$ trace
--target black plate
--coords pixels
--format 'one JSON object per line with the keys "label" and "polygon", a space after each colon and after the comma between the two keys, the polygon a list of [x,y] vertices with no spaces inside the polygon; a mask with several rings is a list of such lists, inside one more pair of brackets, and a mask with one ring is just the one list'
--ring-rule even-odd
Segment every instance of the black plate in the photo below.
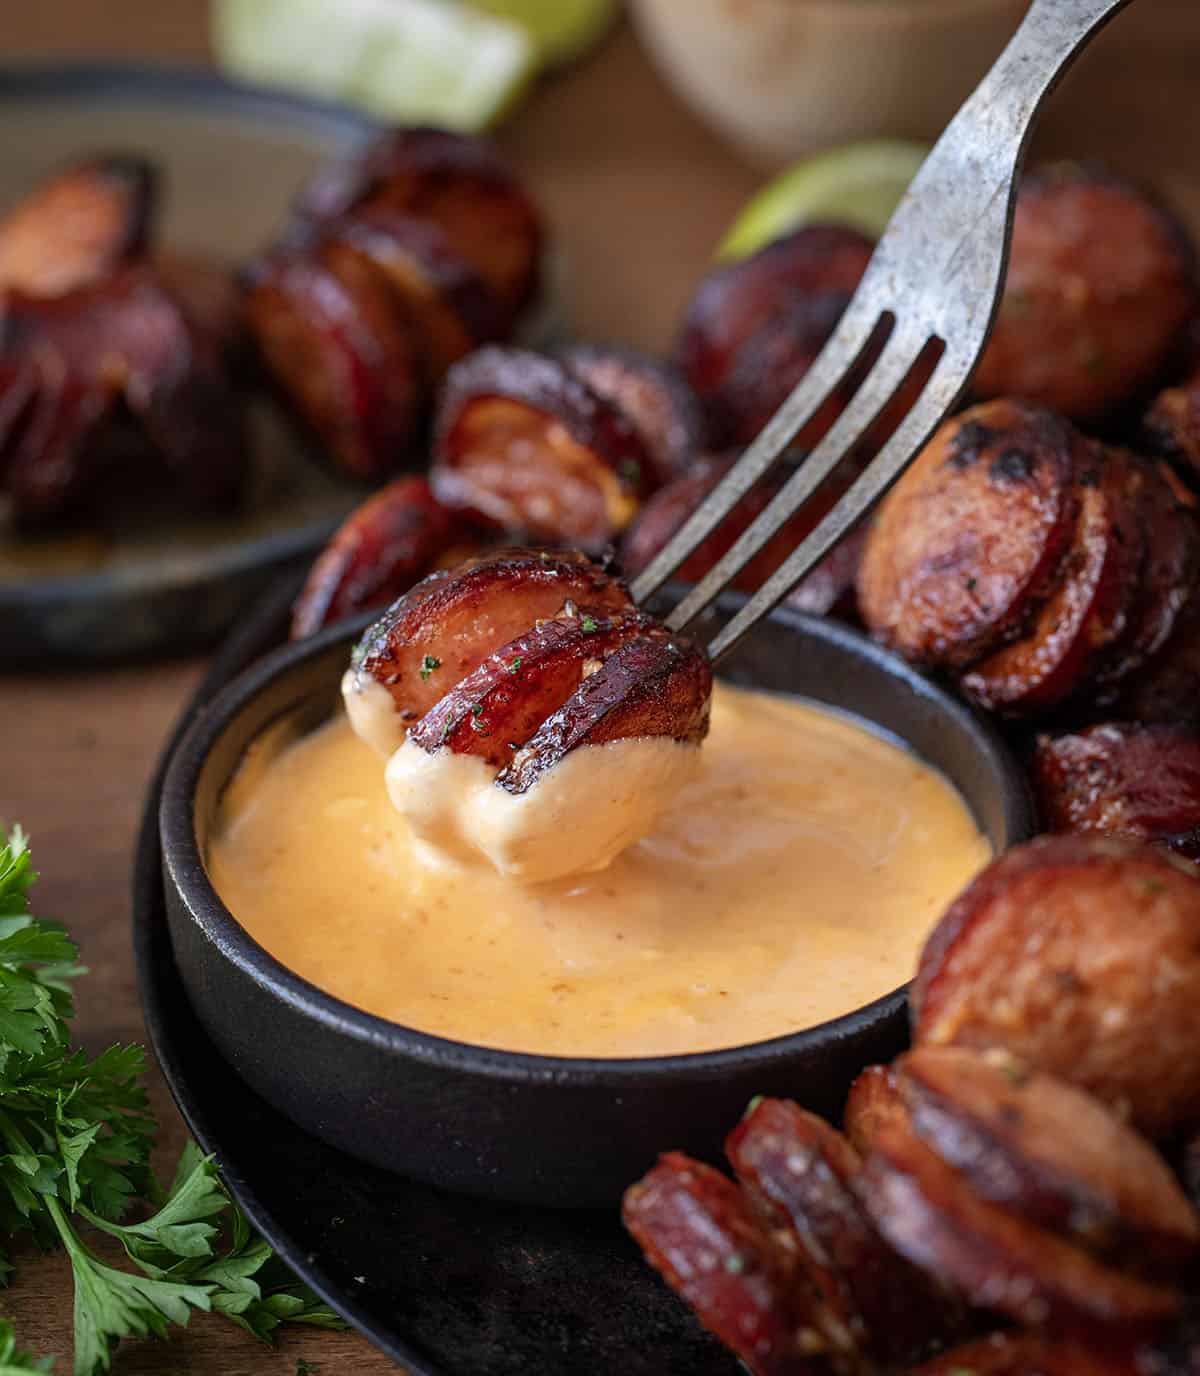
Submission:
{"label": "black plate", "polygon": [[[263,1234],[300,1275],[374,1343],[417,1376],[697,1376],[737,1376],[738,1364],[704,1333],[643,1262],[620,1228],[614,1212],[566,1212],[505,1205],[445,1193],[365,1166],[300,1131],[244,1086],[216,1053],[192,1013],[173,962],[166,926],[157,831],[160,775],[150,789],[137,855],[133,898],[135,955],[150,1041],[181,1111],[202,1147],[217,1154],[235,1197]],[[282,640],[294,584],[279,587],[224,647],[176,731],[237,672]]]}
{"label": "black plate", "polygon": [[[0,530],[0,659],[6,666],[106,660],[194,648],[219,637],[280,572],[307,560],[361,495],[361,490],[321,469],[264,406],[255,408],[250,481],[246,498],[233,516],[203,519],[164,502],[136,512],[119,503],[78,530],[28,538]],[[205,72],[120,64],[0,67],[0,207],[17,197],[51,167],[91,150],[117,148],[145,153],[167,173],[159,246],[174,255],[237,263],[258,250],[277,233],[295,188],[324,158],[358,144],[377,127],[355,112],[300,97],[237,86]]]}

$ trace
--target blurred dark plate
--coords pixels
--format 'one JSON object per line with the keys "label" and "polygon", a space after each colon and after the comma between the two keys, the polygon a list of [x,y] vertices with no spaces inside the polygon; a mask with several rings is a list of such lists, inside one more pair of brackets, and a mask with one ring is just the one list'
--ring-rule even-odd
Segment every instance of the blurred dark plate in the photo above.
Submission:
{"label": "blurred dark plate", "polygon": [[[254,414],[252,475],[246,500],[233,516],[202,519],[162,499],[133,511],[122,503],[72,532],[18,539],[0,525],[0,662],[9,667],[91,662],[194,649],[220,636],[275,577],[307,560],[362,493],[320,468],[264,406]],[[0,209],[15,199],[50,168],[96,148],[141,151],[162,166],[166,185],[159,245],[172,256],[236,264],[271,240],[297,187],[321,161],[367,138],[375,126],[349,110],[297,97],[239,87],[205,72],[108,64],[0,67]]]}
{"label": "blurred dark plate", "polygon": [[[203,1147],[217,1154],[233,1192],[254,1223],[292,1267],[366,1336],[415,1376],[713,1376],[735,1376],[740,1366],[708,1337],[643,1262],[620,1228],[615,1212],[545,1211],[449,1194],[364,1165],[303,1133],[248,1089],[214,1050],[191,1010],[173,960],[167,931],[158,839],[159,774],[151,785],[138,848],[133,892],[134,940],[140,990],[151,1044],[187,1123]],[[175,736],[230,678],[284,639],[295,580],[285,580],[225,644],[179,724]]]}

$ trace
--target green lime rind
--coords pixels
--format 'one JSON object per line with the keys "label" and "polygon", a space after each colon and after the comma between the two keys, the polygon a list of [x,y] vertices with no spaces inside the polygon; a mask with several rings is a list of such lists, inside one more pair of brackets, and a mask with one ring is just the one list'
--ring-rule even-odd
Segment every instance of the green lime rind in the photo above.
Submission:
{"label": "green lime rind", "polygon": [[446,0],[213,0],[212,39],[221,67],[239,80],[294,89],[323,98],[348,102],[380,119],[403,124],[425,123],[469,133],[489,127],[513,105],[538,71],[536,45],[522,27]]}
{"label": "green lime rind", "polygon": [[896,140],[877,140],[850,144],[827,151],[787,169],[756,194],[739,215],[718,248],[717,257],[722,260],[738,259],[755,252],[771,241],[809,222],[843,223],[878,238],[929,151],[928,145]]}
{"label": "green lime rind", "polygon": [[519,25],[528,33],[536,48],[539,62],[545,66],[558,66],[575,60],[600,41],[612,26],[619,11],[619,0],[469,0],[475,8]]}

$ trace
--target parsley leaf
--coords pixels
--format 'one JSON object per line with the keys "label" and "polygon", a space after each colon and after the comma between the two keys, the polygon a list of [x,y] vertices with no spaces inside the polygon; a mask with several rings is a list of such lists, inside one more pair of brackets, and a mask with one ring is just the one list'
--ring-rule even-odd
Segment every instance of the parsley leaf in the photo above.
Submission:
{"label": "parsley leaf", "polygon": [[[156,1128],[141,1081],[145,1057],[140,1047],[113,1046],[94,1058],[70,1048],[71,982],[83,972],[75,948],[60,925],[33,917],[27,896],[35,879],[24,834],[17,828],[6,838],[0,831],[0,1233],[29,1233],[43,1246],[62,1244],[71,1264],[75,1288],[74,1376],[90,1376],[110,1368],[115,1345],[125,1336],[166,1336],[169,1325],[186,1325],[193,1310],[217,1312],[266,1342],[283,1322],[343,1328],[338,1316],[290,1274],[253,1230],[224,1187],[214,1161],[189,1143],[169,1189],[158,1187],[148,1166]],[[50,1371],[50,1364],[18,1350],[12,1327],[0,1320],[0,1374]],[[110,1266],[89,1248],[72,1217],[119,1240],[136,1271]],[[142,1200],[156,1200],[158,1211],[129,1223],[122,1221]],[[0,1254],[0,1284],[12,1267]]]}

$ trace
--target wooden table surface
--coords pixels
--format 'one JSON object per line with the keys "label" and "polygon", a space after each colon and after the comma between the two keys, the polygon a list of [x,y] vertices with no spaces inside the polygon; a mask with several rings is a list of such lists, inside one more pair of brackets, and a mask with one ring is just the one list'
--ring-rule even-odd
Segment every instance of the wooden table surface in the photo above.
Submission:
{"label": "wooden table surface", "polygon": [[[663,345],[724,224],[759,179],[685,113],[649,70],[628,31],[620,33],[586,64],[544,86],[504,131],[503,142],[538,194],[571,261],[570,306],[581,333],[653,347]],[[128,937],[131,848],[146,779],[168,728],[204,666],[192,660],[78,675],[0,675],[0,819],[21,821],[32,835],[42,876],[37,906],[67,921],[92,972],[82,984],[77,1032],[90,1048],[144,1037]],[[1050,152],[1105,157],[1119,167],[1151,176],[1200,225],[1200,92],[1194,76],[1200,53],[1200,7],[1195,0],[1143,0],[1090,51],[1050,110],[1041,147]],[[108,56],[207,62],[205,0],[0,0],[0,60],[31,56]],[[320,1365],[324,1375],[373,1376],[396,1369],[354,1334],[290,1333],[273,1352],[214,1317],[201,1316],[169,1345],[132,1343],[116,1359],[118,1376],[212,1373],[233,1376],[296,1372],[299,1358]],[[25,1344],[69,1367],[71,1294],[65,1258],[22,1256],[16,1283],[0,1298],[0,1311],[14,1319]],[[150,1074],[152,1097],[164,1127],[164,1158],[178,1150],[184,1130],[157,1073]]]}

